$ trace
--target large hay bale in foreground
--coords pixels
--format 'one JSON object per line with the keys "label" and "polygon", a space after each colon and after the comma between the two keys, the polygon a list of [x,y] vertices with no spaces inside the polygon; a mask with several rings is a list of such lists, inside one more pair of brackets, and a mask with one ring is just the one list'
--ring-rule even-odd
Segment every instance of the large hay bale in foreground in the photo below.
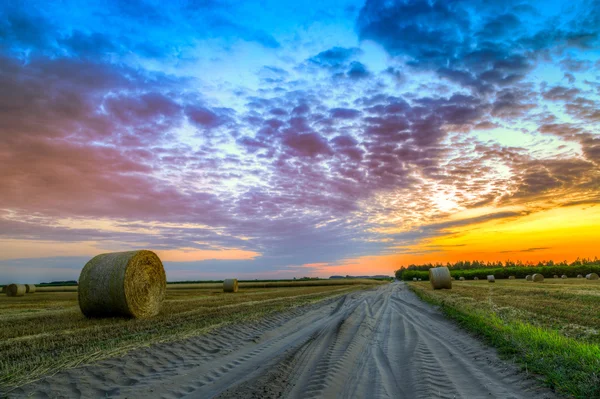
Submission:
{"label": "large hay bale in foreground", "polygon": [[236,279],[225,279],[223,283],[223,288],[224,292],[230,292],[234,293],[238,291],[238,280]]}
{"label": "large hay bale in foreground", "polygon": [[525,279],[527,280],[525,281],[532,281],[532,275],[526,275]]}
{"label": "large hay bale in foreground", "polygon": [[24,296],[26,292],[26,286],[22,284],[9,284],[6,289],[6,295],[10,297],[17,297]]}
{"label": "large hay bale in foreground", "polygon": [[495,276],[493,275],[487,275],[487,281],[490,283],[495,283]]}
{"label": "large hay bale in foreground", "polygon": [[532,281],[535,282],[543,282],[544,280],[544,276],[541,274],[537,273],[532,276]]}
{"label": "large hay bale in foreground", "polygon": [[598,280],[599,278],[598,274],[594,273],[590,273],[586,275],[586,279],[591,280]]}
{"label": "large hay bale in foreground", "polygon": [[452,289],[452,282],[450,272],[447,267],[437,267],[429,269],[429,279],[432,286],[434,290],[439,289]]}
{"label": "large hay bale in foreground", "polygon": [[33,284],[25,284],[26,288],[26,293],[30,293],[31,294],[36,292],[36,286]]}
{"label": "large hay bale in foreground", "polygon": [[127,252],[105,253],[92,258],[84,267],[79,278],[78,296],[80,308],[83,314],[88,317],[97,317],[120,316],[139,318],[146,318],[158,314],[166,293],[166,278],[163,264],[157,255],[153,252],[145,250]]}
{"label": "large hay bale in foreground", "polygon": [[509,276],[508,279],[511,280],[517,278],[514,276]]}

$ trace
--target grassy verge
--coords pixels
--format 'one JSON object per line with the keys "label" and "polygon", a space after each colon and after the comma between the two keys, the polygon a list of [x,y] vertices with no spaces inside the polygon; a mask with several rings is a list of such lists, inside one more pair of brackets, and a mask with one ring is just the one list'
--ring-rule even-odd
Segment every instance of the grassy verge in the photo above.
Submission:
{"label": "grassy verge", "polygon": [[167,290],[167,298],[162,311],[157,317],[146,320],[133,320],[121,318],[95,319],[86,319],[79,310],[76,292],[41,292],[17,298],[0,296],[0,384],[0,390],[22,385],[41,376],[100,359],[119,356],[133,349],[161,342],[169,342],[203,334],[215,328],[231,323],[238,323],[256,320],[271,314],[372,286],[368,285],[330,286],[242,289],[236,294],[224,294],[221,289],[197,289]]}
{"label": "grassy verge", "polygon": [[479,335],[496,348],[502,356],[514,359],[526,370],[541,375],[546,384],[560,393],[577,398],[600,398],[600,347],[597,327],[600,322],[600,284],[591,285],[585,282],[550,282],[537,285],[506,281],[492,286],[486,282],[463,282],[454,284],[453,290],[432,291],[427,283],[410,283],[411,287],[416,294],[427,302],[441,306],[442,310],[465,328]]}

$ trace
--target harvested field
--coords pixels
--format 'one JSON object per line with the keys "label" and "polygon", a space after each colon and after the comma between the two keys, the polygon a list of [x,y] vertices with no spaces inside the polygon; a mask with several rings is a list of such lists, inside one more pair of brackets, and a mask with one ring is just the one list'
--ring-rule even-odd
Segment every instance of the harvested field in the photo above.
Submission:
{"label": "harvested field", "polygon": [[[63,397],[80,396],[84,397],[209,398],[394,398],[555,398],[549,390],[540,388],[537,381],[517,372],[515,366],[498,359],[495,352],[473,338],[444,317],[439,311],[417,299],[404,282],[380,285],[370,290],[359,290],[355,287],[281,289],[280,294],[300,290],[322,290],[330,294],[329,298],[300,307],[282,307],[286,312],[273,313],[259,320],[254,317],[246,318],[187,339],[148,347],[143,345],[119,359],[108,359],[82,367],[67,370],[12,391],[16,398],[31,396]],[[236,300],[244,295],[253,294],[255,299],[265,294],[260,290],[245,292],[241,291],[236,295],[215,295],[219,301]],[[190,301],[186,291],[170,291],[166,301]],[[252,305],[243,308],[246,312],[258,308]],[[168,298],[172,294],[178,294],[178,298]]]}
{"label": "harvested field", "polygon": [[600,398],[600,300],[600,282],[581,279],[546,279],[543,283],[535,284],[522,280],[499,280],[493,285],[475,281],[469,281],[457,286],[451,291],[433,291],[424,283],[410,283],[418,295],[436,304],[442,304],[447,314],[461,322],[466,327],[484,336],[503,353],[520,361],[525,369],[546,376],[548,385],[567,395],[582,398]]}
{"label": "harvested field", "polygon": [[168,289],[163,309],[159,315],[150,319],[131,320],[126,318],[86,319],[81,313],[77,300],[77,292],[46,292],[40,287],[36,294],[15,298],[0,296],[0,389],[20,385],[44,375],[92,361],[122,355],[131,350],[157,343],[175,341],[202,334],[219,326],[255,320],[270,314],[368,287],[383,284],[370,279],[368,284],[305,286],[277,288],[242,288],[235,296],[222,293],[222,284],[217,284],[219,288],[206,288]]}

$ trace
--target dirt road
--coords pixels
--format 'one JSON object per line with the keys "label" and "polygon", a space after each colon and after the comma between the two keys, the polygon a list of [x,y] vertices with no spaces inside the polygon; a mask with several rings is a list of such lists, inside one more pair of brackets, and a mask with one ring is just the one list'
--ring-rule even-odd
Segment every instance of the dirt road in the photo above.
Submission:
{"label": "dirt road", "polygon": [[486,347],[443,317],[439,311],[417,299],[404,283],[394,283],[379,288],[353,293],[270,318],[257,324],[225,328],[207,335],[175,344],[166,344],[132,352],[123,358],[107,360],[84,367],[65,371],[12,392],[11,396],[55,397],[204,398],[443,398],[555,398],[551,393],[517,371],[514,366],[499,360],[494,351]]}

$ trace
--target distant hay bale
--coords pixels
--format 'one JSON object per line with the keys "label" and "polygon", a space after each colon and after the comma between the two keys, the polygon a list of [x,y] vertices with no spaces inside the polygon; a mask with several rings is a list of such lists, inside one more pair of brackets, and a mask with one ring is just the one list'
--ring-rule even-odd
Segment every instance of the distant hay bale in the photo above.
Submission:
{"label": "distant hay bale", "polygon": [[568,277],[568,276],[563,274],[561,277],[563,279],[567,279]]}
{"label": "distant hay bale", "polygon": [[577,278],[583,278],[583,275],[579,274],[578,276],[577,274]]}
{"label": "distant hay bale", "polygon": [[1,293],[6,293],[7,286],[6,285],[1,288]]}
{"label": "distant hay bale", "polygon": [[532,281],[535,282],[543,282],[544,280],[544,276],[541,274],[537,273],[532,276]]}
{"label": "distant hay bale", "polygon": [[495,283],[495,276],[493,275],[487,275],[487,281],[490,283]]}
{"label": "distant hay bale", "polygon": [[26,292],[26,286],[22,284],[9,284],[6,289],[6,295],[10,297],[17,297],[24,296]]}
{"label": "distant hay bale", "polygon": [[526,275],[525,279],[527,280],[525,281],[532,281],[532,275]]}
{"label": "distant hay bale", "polygon": [[230,292],[234,293],[238,291],[238,280],[236,279],[225,279],[223,283],[223,288],[224,292]]}
{"label": "distant hay bale", "polygon": [[450,278],[452,279],[450,280],[455,281],[455,278],[453,277]]}
{"label": "distant hay bale", "polygon": [[166,278],[163,264],[157,255],[153,252],[145,250],[127,252],[105,253],[92,258],[84,267],[79,278],[78,298],[81,311],[87,317],[98,317],[121,316],[137,318],[146,318],[158,314],[166,293]]}
{"label": "distant hay bale", "polygon": [[413,281],[417,281],[417,278],[415,277],[413,277]]}
{"label": "distant hay bale", "polygon": [[33,284],[25,284],[26,288],[26,293],[30,293],[31,294],[36,292],[36,286]]}
{"label": "distant hay bale", "polygon": [[553,278],[557,279],[560,277],[558,275],[554,275]]}
{"label": "distant hay bale", "polygon": [[507,278],[511,280],[517,278],[514,276],[510,276]]}
{"label": "distant hay bale", "polygon": [[459,280],[461,281],[465,281],[465,278],[461,276],[460,278],[459,276]]}
{"label": "distant hay bale", "polygon": [[422,281],[422,278],[418,278],[418,281]]}
{"label": "distant hay bale", "polygon": [[476,280],[479,280],[479,278],[477,276],[472,279]]}
{"label": "distant hay bale", "polygon": [[591,280],[598,280],[599,278],[598,274],[594,273],[590,273],[586,275],[586,279]]}
{"label": "distant hay bale", "polygon": [[429,269],[429,279],[433,289],[435,290],[440,289],[452,289],[452,282],[450,272],[447,267],[437,267]]}

